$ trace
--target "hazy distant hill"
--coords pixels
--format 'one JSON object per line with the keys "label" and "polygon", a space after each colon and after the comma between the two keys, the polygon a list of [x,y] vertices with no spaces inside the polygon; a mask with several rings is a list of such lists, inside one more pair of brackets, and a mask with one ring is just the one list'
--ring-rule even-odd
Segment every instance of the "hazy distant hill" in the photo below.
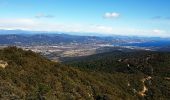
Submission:
{"label": "hazy distant hill", "polygon": [[159,39],[161,38],[150,38],[142,37],[124,36],[120,36],[116,35],[110,36],[90,36],[72,35],[67,34],[69,33],[51,32],[46,32],[32,31],[14,30],[0,30],[0,45],[50,45],[62,43],[109,43],[115,45],[127,43],[137,43],[135,42],[141,43]]}
{"label": "hazy distant hill", "polygon": [[37,34],[33,35],[27,34],[28,35],[14,34],[8,34],[6,35],[0,35],[0,44],[3,45],[50,45],[62,43],[89,43],[93,42],[96,43],[100,42],[102,43],[106,42],[110,42],[113,40],[109,39],[100,37],[92,36],[78,36],[63,34],[55,34],[51,35],[45,34]]}
{"label": "hazy distant hill", "polygon": [[120,36],[116,35],[108,36],[88,36],[72,35],[68,34],[70,33],[51,32],[30,31],[16,30],[0,30],[0,45],[17,45],[21,46],[44,45],[56,45],[61,44],[61,45],[74,43],[83,44],[93,44],[91,45],[100,44],[109,44],[114,46],[127,47],[144,48],[153,50],[164,51],[170,51],[169,49],[170,45],[170,40],[169,38],[151,37],[146,37],[128,36]]}

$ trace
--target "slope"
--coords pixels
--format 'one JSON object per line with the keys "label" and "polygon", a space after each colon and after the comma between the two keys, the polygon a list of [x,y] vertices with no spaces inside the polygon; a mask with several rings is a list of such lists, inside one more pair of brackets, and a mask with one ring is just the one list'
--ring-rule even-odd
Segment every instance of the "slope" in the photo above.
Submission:
{"label": "slope", "polygon": [[[132,90],[145,99],[151,99],[155,100],[160,99],[165,99],[170,98],[169,93],[170,95],[170,81],[168,80],[170,76],[170,53],[166,52],[160,52],[142,51],[128,52],[116,51],[112,51],[114,52],[103,53],[77,59],[73,60],[69,62],[64,63],[69,66],[74,66],[77,68],[84,70],[88,70],[98,72],[98,73],[103,72],[112,74],[117,73],[121,73],[129,75],[135,75],[142,78],[135,79],[133,76],[134,80],[134,81],[139,80],[140,80],[140,87],[139,91],[134,88],[138,87],[139,86],[130,87],[134,89],[135,90]],[[128,83],[128,86],[132,86],[136,83]]]}
{"label": "slope", "polygon": [[[31,51],[24,51],[21,49],[14,47],[9,47],[4,49],[0,50],[0,60],[2,60],[8,64],[5,68],[0,68],[0,98],[4,100],[5,99],[14,99],[21,100],[19,99],[32,100],[73,100],[77,99],[88,100],[112,100],[113,98],[116,100],[125,100],[123,99],[136,100],[141,97],[134,91],[140,91],[142,88],[142,84],[139,79],[143,78],[143,75],[138,75],[119,73],[112,73],[99,72],[83,70],[78,68],[66,66],[58,63],[53,62],[43,57],[42,56]],[[128,87],[128,83],[132,85]]]}

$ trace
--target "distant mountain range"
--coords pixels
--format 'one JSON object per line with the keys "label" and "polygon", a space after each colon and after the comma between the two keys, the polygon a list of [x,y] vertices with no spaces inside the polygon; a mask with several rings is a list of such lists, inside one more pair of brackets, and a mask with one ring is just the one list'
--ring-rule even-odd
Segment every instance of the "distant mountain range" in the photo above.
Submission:
{"label": "distant mountain range", "polygon": [[151,37],[145,37],[127,36],[120,36],[116,35],[110,36],[89,36],[71,35],[66,33],[54,32],[43,32],[37,31],[39,32],[32,31],[14,30],[0,30],[0,45],[52,45],[59,44],[78,43],[94,43],[108,44],[118,46],[126,46],[145,47],[169,47],[170,41],[170,39],[169,38]]}
{"label": "distant mountain range", "polygon": [[106,38],[93,36],[77,36],[65,34],[27,34],[23,33],[25,34],[6,34],[0,35],[0,44],[3,45],[41,45],[39,44],[43,45],[47,45],[47,44],[49,45],[63,43],[82,43],[99,42],[108,42],[112,40],[110,38]]}

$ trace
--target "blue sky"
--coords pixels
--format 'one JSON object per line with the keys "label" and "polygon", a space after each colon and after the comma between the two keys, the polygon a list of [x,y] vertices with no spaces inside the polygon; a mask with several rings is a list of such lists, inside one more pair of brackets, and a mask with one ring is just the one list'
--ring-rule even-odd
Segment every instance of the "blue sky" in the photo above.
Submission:
{"label": "blue sky", "polygon": [[69,32],[82,34],[93,33],[101,34],[106,35],[126,35],[149,36],[156,36],[165,37],[170,36],[170,15],[169,11],[170,7],[170,0],[0,0],[0,29],[20,29],[24,30],[43,31],[50,31]]}

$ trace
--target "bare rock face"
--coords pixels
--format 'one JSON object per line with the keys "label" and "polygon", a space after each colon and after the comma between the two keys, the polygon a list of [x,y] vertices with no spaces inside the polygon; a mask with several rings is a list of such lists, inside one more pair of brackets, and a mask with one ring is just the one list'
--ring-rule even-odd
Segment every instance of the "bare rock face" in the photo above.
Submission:
{"label": "bare rock face", "polygon": [[2,68],[6,68],[7,65],[8,67],[8,63],[2,60],[0,60],[0,67]]}

